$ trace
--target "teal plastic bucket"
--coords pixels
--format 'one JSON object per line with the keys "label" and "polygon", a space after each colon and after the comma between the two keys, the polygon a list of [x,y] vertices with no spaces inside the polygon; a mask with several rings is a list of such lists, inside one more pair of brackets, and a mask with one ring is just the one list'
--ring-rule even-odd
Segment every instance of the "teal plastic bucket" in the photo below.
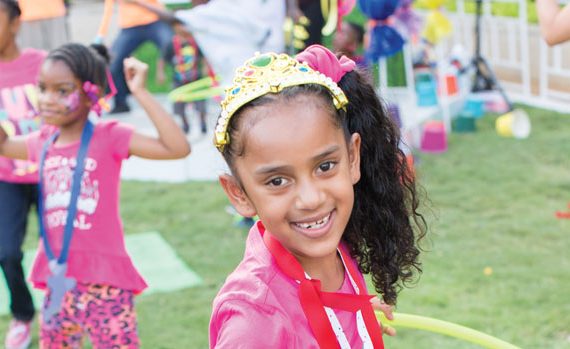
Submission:
{"label": "teal plastic bucket", "polygon": [[475,132],[476,130],[476,120],[474,117],[462,115],[459,115],[453,122],[452,126],[452,130],[455,132],[462,133],[468,133]]}
{"label": "teal plastic bucket", "polygon": [[433,75],[426,73],[421,73],[416,76],[416,86],[417,102],[418,106],[434,106],[438,104],[437,91],[437,83]]}
{"label": "teal plastic bucket", "polygon": [[483,116],[485,112],[485,104],[483,100],[474,96],[468,96],[461,113],[463,116],[475,118],[479,118]]}

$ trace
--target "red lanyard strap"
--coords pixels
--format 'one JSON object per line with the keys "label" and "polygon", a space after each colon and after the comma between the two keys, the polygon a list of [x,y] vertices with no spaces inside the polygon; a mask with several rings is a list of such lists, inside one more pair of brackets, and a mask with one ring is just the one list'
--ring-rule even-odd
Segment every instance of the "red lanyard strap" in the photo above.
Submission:
{"label": "red lanyard strap", "polygon": [[[368,332],[375,348],[384,349],[381,329],[374,313],[370,300],[373,296],[367,295],[363,283],[358,284],[359,289],[359,295],[325,292],[321,291],[321,284],[319,280],[307,278],[301,265],[293,255],[288,251],[268,232],[259,224],[259,229],[263,236],[264,243],[274,258],[281,271],[290,278],[299,283],[299,299],[312,331],[318,343],[321,348],[340,348],[336,335],[331,325],[325,310],[325,306],[352,312],[361,311]],[[340,252],[350,276],[356,282],[360,281],[345,251],[341,247]]]}

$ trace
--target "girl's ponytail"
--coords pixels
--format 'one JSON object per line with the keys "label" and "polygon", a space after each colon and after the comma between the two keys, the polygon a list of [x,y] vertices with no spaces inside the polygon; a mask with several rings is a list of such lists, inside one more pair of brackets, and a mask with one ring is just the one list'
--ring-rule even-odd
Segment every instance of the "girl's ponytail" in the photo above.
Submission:
{"label": "girl's ponytail", "polygon": [[106,66],[110,64],[111,57],[109,51],[106,46],[102,44],[92,43],[89,47],[93,49],[104,61]]}
{"label": "girl's ponytail", "polygon": [[355,186],[355,200],[352,214],[343,238],[351,248],[352,254],[356,257],[363,272],[370,273],[377,292],[381,293],[388,304],[396,304],[397,293],[405,283],[411,281],[415,272],[422,272],[418,259],[419,251],[416,242],[425,235],[427,227],[424,218],[418,211],[418,197],[414,180],[406,161],[405,155],[399,148],[400,137],[399,130],[384,109],[373,87],[359,70],[347,73],[340,81],[339,85],[348,98],[345,126],[349,133],[359,133],[362,139],[360,153],[361,179]]}

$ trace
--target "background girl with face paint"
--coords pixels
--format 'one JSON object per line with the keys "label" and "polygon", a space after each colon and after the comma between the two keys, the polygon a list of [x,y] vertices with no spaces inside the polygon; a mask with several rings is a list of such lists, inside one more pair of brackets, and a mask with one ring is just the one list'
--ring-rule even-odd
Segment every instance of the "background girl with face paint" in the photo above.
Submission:
{"label": "background girl with face paint", "polygon": [[[153,159],[175,159],[189,155],[190,147],[180,128],[145,88],[147,65],[133,58],[125,59],[125,78],[133,95],[146,112],[158,131],[158,137],[152,137],[138,133],[130,126],[111,120],[95,120],[104,102],[102,98],[107,86],[106,50],[102,47],[88,47],[78,44],[66,44],[49,53],[42,67],[38,84],[38,111],[44,125],[38,131],[25,136],[13,137],[0,130],[0,155],[18,159],[29,159],[41,164],[41,192],[42,220],[45,234],[32,268],[31,279],[36,288],[47,289],[49,277],[56,275],[52,262],[65,262],[67,272],[62,276],[66,279],[74,279],[77,285],[63,294],[61,308],[50,317],[46,315],[51,308],[50,295],[56,297],[55,290],[50,283],[40,324],[40,343],[42,347],[63,347],[80,345],[83,333],[87,331],[95,348],[105,348],[121,345],[131,348],[139,348],[136,318],[133,307],[133,296],[146,289],[146,284],[134,266],[125,249],[122,224],[119,214],[119,177],[122,161],[132,155]],[[84,162],[75,206],[73,196],[74,175]],[[85,142],[87,150],[83,161],[77,160]],[[66,240],[64,230],[71,225],[72,239]],[[84,142],[85,130],[92,130],[92,137]],[[67,213],[75,209],[76,213],[69,224]],[[69,247],[67,258],[61,259],[64,254],[66,243]],[[90,307],[100,307],[96,312]]]}

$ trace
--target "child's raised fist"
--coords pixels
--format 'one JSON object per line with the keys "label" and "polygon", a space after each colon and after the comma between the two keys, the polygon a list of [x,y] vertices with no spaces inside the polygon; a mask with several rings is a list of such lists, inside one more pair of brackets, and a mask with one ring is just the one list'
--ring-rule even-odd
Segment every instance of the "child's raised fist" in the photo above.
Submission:
{"label": "child's raised fist", "polygon": [[144,63],[133,57],[129,57],[123,61],[125,78],[128,88],[134,94],[145,89],[145,85],[147,77],[148,69],[148,65]]}

